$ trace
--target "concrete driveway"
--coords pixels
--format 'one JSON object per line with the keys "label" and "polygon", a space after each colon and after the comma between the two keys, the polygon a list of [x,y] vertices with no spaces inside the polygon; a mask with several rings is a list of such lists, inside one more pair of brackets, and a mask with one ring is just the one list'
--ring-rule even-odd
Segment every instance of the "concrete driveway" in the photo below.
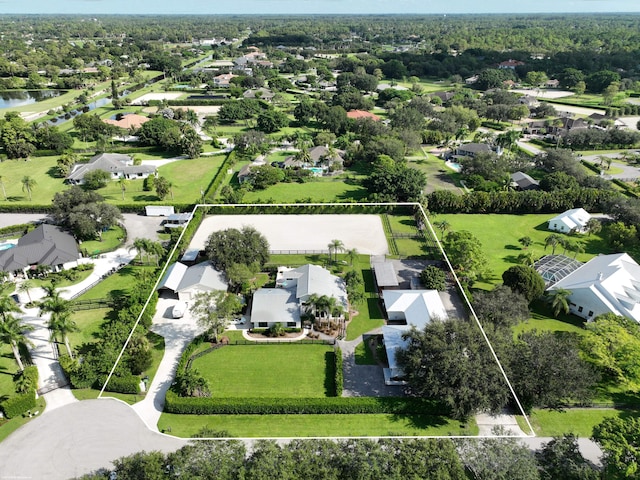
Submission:
{"label": "concrete driveway", "polygon": [[153,451],[172,452],[185,445],[188,441],[150,431],[134,410],[122,402],[112,399],[103,399],[78,402],[58,408],[54,414],[42,416],[33,420],[19,429],[2,442],[0,450],[0,479],[67,479],[82,475],[101,468],[110,467],[109,463],[118,458],[140,451]]}
{"label": "concrete driveway", "polygon": [[125,244],[126,247],[130,246],[136,238],[143,238],[155,241],[159,241],[159,237],[158,233],[162,230],[161,224],[165,217],[159,217],[147,216],[139,214],[123,214],[123,223],[127,233],[127,240]]}

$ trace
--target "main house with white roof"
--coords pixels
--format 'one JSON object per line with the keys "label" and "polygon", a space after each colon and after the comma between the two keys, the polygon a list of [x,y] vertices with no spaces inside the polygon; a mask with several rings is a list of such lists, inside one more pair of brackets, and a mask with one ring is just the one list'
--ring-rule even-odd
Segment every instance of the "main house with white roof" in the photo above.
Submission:
{"label": "main house with white roof", "polygon": [[613,313],[640,322],[640,267],[626,252],[608,255],[599,255],[572,272],[550,287],[549,292],[560,289],[569,290],[570,312],[589,321],[600,314]]}
{"label": "main house with white roof", "polygon": [[348,303],[345,283],[341,278],[331,274],[328,270],[317,265],[308,264],[297,268],[279,267],[276,279],[276,288],[262,288],[257,290],[253,296],[251,311],[251,323],[254,328],[267,328],[278,322],[286,327],[301,328],[301,311],[312,296],[326,296],[335,299],[336,303],[346,310]]}

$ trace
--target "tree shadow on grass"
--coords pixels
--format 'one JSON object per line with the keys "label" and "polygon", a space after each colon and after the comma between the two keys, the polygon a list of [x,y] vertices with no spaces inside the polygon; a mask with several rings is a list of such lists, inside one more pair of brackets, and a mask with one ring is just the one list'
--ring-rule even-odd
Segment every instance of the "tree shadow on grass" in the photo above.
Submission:
{"label": "tree shadow on grass", "polygon": [[133,200],[137,202],[148,201],[158,201],[160,200],[157,195],[149,194],[146,194],[142,195],[137,195],[133,196]]}
{"label": "tree shadow on grass", "polygon": [[411,414],[393,414],[392,417],[393,421],[398,422],[407,422],[410,427],[424,429],[435,427],[440,427],[448,423],[447,418],[448,417],[431,415]]}
{"label": "tree shadow on grass", "polygon": [[28,201],[28,196],[8,196],[7,199],[7,201],[11,202],[15,202]]}

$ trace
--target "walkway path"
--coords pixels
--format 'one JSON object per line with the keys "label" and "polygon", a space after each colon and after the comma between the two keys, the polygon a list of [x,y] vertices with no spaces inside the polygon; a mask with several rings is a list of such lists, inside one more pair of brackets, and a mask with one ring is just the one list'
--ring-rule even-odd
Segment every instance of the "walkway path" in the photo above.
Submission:
{"label": "walkway path", "polygon": [[133,408],[150,430],[157,431],[157,425],[164,406],[165,396],[173,381],[178,362],[186,346],[198,335],[205,330],[199,326],[188,310],[182,319],[171,319],[171,304],[176,302],[172,300],[160,299],[158,305],[151,330],[155,333],[164,337],[165,341],[165,349],[163,358],[148,390],[145,399],[135,404]]}
{"label": "walkway path", "polygon": [[[402,387],[398,386],[389,386],[385,384],[383,372],[379,365],[357,365],[355,362],[355,348],[364,340],[362,335],[355,340],[349,341],[337,341],[342,351],[343,359],[344,382],[343,397],[363,397],[374,396],[378,397],[387,396],[402,396]],[[372,334],[380,334],[382,329],[377,329],[367,333]]]}
{"label": "walkway path", "polygon": [[[50,333],[47,326],[49,314],[44,317],[38,316],[38,308],[25,309],[25,313],[22,317],[24,323],[33,326],[34,330],[26,334],[33,345],[30,350],[33,362],[38,369],[39,379],[39,390],[50,391],[44,394],[46,402],[45,414],[66,405],[77,401],[70,389],[66,385],[67,381],[58,361],[57,348],[50,340]],[[58,388],[64,384],[65,388]]]}
{"label": "walkway path", "polygon": [[[479,428],[479,436],[497,436],[506,434],[521,437],[529,436],[521,430],[516,420],[515,416],[505,413],[494,415],[486,413],[476,414],[475,418]],[[493,430],[497,427],[503,431],[500,434]]]}

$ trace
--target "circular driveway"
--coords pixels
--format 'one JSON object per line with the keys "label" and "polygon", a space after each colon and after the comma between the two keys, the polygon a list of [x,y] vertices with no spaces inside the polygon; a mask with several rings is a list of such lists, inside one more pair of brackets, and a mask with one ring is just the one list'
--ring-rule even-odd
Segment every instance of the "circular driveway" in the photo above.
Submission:
{"label": "circular driveway", "polygon": [[168,436],[149,430],[133,409],[118,400],[110,399],[101,399],[78,402],[62,407],[33,420],[16,431],[0,444],[0,479],[16,478],[25,479],[67,479],[82,475],[98,469],[110,467],[109,462],[137,451],[153,451],[172,452],[186,444],[187,440]]}

